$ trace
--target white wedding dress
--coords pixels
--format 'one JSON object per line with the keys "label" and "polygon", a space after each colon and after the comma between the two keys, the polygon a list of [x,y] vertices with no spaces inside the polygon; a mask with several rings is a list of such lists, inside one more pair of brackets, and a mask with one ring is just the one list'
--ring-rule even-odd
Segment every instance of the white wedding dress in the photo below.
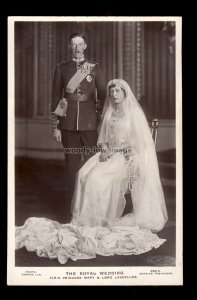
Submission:
{"label": "white wedding dress", "polygon": [[[72,224],[79,225],[100,226],[113,225],[119,220],[123,213],[126,202],[124,197],[129,185],[129,173],[132,166],[133,173],[134,173],[136,162],[135,148],[131,149],[132,153],[130,160],[126,160],[124,154],[117,150],[127,149],[129,147],[128,143],[127,130],[124,118],[115,116],[111,118],[110,137],[108,141],[108,144],[111,149],[111,157],[104,162],[99,162],[100,153],[96,154],[88,160],[84,166],[79,171],[77,177],[74,197],[73,198],[73,217]],[[116,153],[112,151],[116,149]]]}
{"label": "white wedding dress", "polygon": [[[165,239],[160,239],[148,229],[143,229],[139,227],[134,218],[128,224],[120,223],[125,220],[127,216],[121,218],[126,203],[125,194],[128,188],[131,170],[133,189],[134,189],[137,172],[137,154],[133,147],[131,158],[126,160],[124,154],[119,152],[115,153],[105,162],[99,162],[100,152],[91,157],[78,172],[77,176],[75,192],[73,199],[73,218],[70,224],[63,224],[44,218],[29,218],[22,227],[16,227],[16,249],[24,247],[29,251],[36,251],[38,256],[53,258],[57,258],[60,263],[64,264],[69,258],[73,260],[94,258],[97,254],[105,256],[112,255],[122,255],[141,254],[159,246],[165,242]],[[114,123],[117,120],[112,120],[109,145],[114,148],[127,148],[127,135],[126,124],[122,118],[116,127],[116,132],[114,132]]]}
{"label": "white wedding dress", "polygon": [[[70,224],[60,224],[55,221],[44,218],[31,218],[27,219],[23,226],[16,227],[16,249],[24,247],[29,251],[36,251],[38,256],[47,257],[51,259],[56,258],[62,264],[66,263],[69,258],[73,260],[94,258],[97,254],[105,256],[114,255],[129,255],[133,254],[137,255],[158,247],[164,243],[166,239],[160,239],[154,232],[161,230],[164,226],[167,220],[167,215],[160,181],[158,173],[158,167],[151,155],[149,160],[143,161],[138,148],[136,148],[136,134],[133,130],[131,124],[124,115],[117,116],[113,112],[108,123],[107,136],[108,148],[115,150],[130,149],[129,157],[120,151],[112,152],[112,155],[104,162],[99,162],[100,152],[91,157],[78,172],[76,182],[75,191],[72,202],[72,207],[73,217]],[[124,194],[130,187],[134,211],[122,217],[126,202]],[[154,166],[152,172],[149,166],[150,177],[144,172],[146,163],[150,163]],[[105,119],[98,142],[102,141],[102,136],[105,129]],[[144,131],[144,134],[152,139],[150,133]],[[131,110],[137,115],[134,109]],[[152,148],[152,140],[150,143]]]}

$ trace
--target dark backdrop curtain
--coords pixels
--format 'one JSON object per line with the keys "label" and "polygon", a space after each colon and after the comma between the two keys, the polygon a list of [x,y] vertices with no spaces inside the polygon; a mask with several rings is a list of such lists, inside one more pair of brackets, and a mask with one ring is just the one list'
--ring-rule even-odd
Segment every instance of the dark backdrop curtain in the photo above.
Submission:
{"label": "dark backdrop curtain", "polygon": [[101,66],[106,84],[109,79],[120,77],[128,81],[146,113],[147,117],[157,117],[161,119],[175,119],[175,54],[169,42],[169,37],[163,30],[164,22],[15,22],[15,109],[16,117],[30,119],[48,119],[50,115],[50,109],[52,89],[53,74],[56,64],[62,61],[66,61],[71,57],[68,48],[68,38],[71,33],[77,31],[84,31],[86,35],[88,46],[86,52],[87,58],[93,61],[97,61]]}
{"label": "dark backdrop curtain", "polygon": [[171,36],[165,33],[164,28],[163,22],[147,22],[144,28],[144,84],[145,82],[144,91],[144,96],[143,103],[146,111],[148,115],[153,117],[157,117],[161,119],[175,119],[175,51],[174,44],[171,44],[170,40]]}

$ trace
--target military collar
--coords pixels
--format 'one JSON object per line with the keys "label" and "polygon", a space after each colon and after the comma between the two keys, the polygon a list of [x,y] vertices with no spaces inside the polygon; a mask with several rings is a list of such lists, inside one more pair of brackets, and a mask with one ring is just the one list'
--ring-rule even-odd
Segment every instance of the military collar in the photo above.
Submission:
{"label": "military collar", "polygon": [[81,62],[85,61],[85,57],[83,55],[81,58],[77,59],[73,57],[72,56],[72,60],[79,63],[80,62]]}

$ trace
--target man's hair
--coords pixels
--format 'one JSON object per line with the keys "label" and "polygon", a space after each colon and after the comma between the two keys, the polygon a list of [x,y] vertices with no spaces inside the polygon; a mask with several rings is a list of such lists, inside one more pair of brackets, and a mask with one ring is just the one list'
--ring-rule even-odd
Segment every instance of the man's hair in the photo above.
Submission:
{"label": "man's hair", "polygon": [[83,38],[84,42],[86,42],[86,40],[85,35],[81,32],[76,32],[72,34],[69,36],[69,43],[71,43],[71,40],[76,37],[80,37]]}

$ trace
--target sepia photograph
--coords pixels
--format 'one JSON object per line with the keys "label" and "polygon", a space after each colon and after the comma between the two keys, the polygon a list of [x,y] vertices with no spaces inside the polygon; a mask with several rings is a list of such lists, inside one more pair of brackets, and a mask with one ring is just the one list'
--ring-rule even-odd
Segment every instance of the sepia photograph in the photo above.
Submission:
{"label": "sepia photograph", "polygon": [[182,17],[117,17],[8,17],[8,149],[8,224],[7,285],[179,285],[183,285],[182,174],[182,82],[181,51]]}

